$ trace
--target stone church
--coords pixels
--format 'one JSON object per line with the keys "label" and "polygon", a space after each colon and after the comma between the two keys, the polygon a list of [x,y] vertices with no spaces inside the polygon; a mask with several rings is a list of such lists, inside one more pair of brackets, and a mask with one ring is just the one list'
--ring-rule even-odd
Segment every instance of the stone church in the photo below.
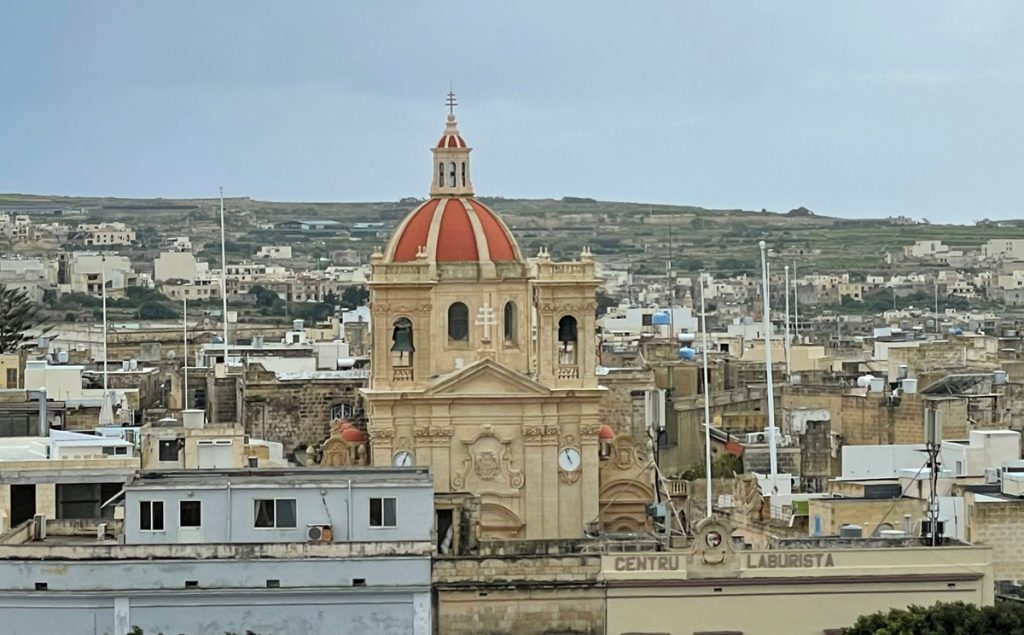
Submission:
{"label": "stone church", "polygon": [[640,459],[626,464],[613,460],[613,432],[599,419],[599,405],[605,390],[598,385],[595,317],[597,279],[589,249],[573,262],[552,262],[545,249],[529,264],[509,229],[498,215],[474,197],[469,146],[459,131],[454,113],[449,113],[443,135],[432,150],[430,197],[401,221],[384,251],[373,254],[370,280],[372,316],[372,376],[365,394],[372,465],[429,465],[437,493],[466,492],[480,499],[480,536],[484,538],[545,538],[578,537],[601,521],[602,477],[619,481],[615,495],[626,516],[643,523],[643,499],[650,500],[650,479],[638,468]]}

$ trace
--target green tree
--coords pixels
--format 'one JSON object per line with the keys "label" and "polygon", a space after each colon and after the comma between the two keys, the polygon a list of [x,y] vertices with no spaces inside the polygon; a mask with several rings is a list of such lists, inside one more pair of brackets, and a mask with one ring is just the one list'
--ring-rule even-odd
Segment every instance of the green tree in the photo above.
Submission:
{"label": "green tree", "polygon": [[911,606],[906,609],[898,609],[862,616],[850,627],[842,629],[843,635],[1001,635],[1015,633],[1024,633],[1024,605],[1014,602],[1004,602],[991,606],[981,607],[961,602],[949,603],[937,603],[929,607]]}
{"label": "green tree", "polygon": [[138,311],[138,315],[139,319],[147,320],[151,319],[155,320],[160,319],[172,319],[178,317],[178,312],[164,302],[148,301],[139,306]]}
{"label": "green tree", "polygon": [[[32,301],[25,290],[6,286],[0,282],[0,353],[11,353],[23,348],[32,348],[36,336],[28,334],[30,330],[41,327],[44,322],[39,305]],[[49,330],[44,328],[43,334]]]}
{"label": "green tree", "polygon": [[369,291],[365,286],[359,285],[355,285],[346,288],[342,293],[340,303],[344,308],[353,309],[366,304],[369,300]]}

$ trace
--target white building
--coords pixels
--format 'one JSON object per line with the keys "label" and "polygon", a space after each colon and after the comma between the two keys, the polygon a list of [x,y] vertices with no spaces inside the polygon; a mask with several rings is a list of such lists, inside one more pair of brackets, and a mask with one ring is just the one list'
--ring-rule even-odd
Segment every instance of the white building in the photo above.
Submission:
{"label": "white building", "polygon": [[292,247],[285,245],[266,245],[261,247],[259,251],[254,256],[255,259],[288,260],[292,258]]}

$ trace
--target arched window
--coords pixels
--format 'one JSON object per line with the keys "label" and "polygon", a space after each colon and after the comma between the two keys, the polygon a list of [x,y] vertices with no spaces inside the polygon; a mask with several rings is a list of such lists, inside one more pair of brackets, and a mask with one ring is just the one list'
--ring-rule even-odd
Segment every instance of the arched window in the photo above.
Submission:
{"label": "arched window", "polygon": [[456,174],[456,164],[454,161],[450,163],[450,183],[451,187],[457,187]]}
{"label": "arched window", "polygon": [[448,312],[448,337],[450,341],[469,341],[469,314],[468,307],[463,303],[457,302],[450,305]]}
{"label": "arched window", "polygon": [[503,312],[503,320],[504,340],[506,344],[515,345],[517,338],[517,309],[514,302],[510,301],[505,304]]}
{"label": "arched window", "polygon": [[577,329],[577,320],[572,316],[566,315],[559,320],[558,327],[559,361],[560,364],[571,365],[577,363],[577,346],[578,342]]}
{"label": "arched window", "polygon": [[439,179],[438,183],[440,187],[444,187],[445,183],[445,167],[444,162],[439,162],[439,173],[438,177]]}
{"label": "arched window", "polygon": [[461,183],[462,187],[466,187],[466,163],[464,160],[461,164]]}
{"label": "arched window", "polygon": [[393,367],[407,367],[412,366],[413,359],[413,355],[415,351],[413,340],[413,326],[411,321],[407,318],[402,317],[397,319],[393,324],[391,353]]}

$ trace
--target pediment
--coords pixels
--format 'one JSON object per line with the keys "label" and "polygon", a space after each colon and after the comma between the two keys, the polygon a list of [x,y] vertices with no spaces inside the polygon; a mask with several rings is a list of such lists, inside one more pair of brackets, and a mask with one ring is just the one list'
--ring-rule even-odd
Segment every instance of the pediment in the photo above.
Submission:
{"label": "pediment", "polygon": [[490,359],[483,359],[444,377],[425,391],[425,395],[432,396],[443,395],[447,397],[492,395],[509,396],[533,396],[550,394],[550,390],[535,381],[512,370]]}

